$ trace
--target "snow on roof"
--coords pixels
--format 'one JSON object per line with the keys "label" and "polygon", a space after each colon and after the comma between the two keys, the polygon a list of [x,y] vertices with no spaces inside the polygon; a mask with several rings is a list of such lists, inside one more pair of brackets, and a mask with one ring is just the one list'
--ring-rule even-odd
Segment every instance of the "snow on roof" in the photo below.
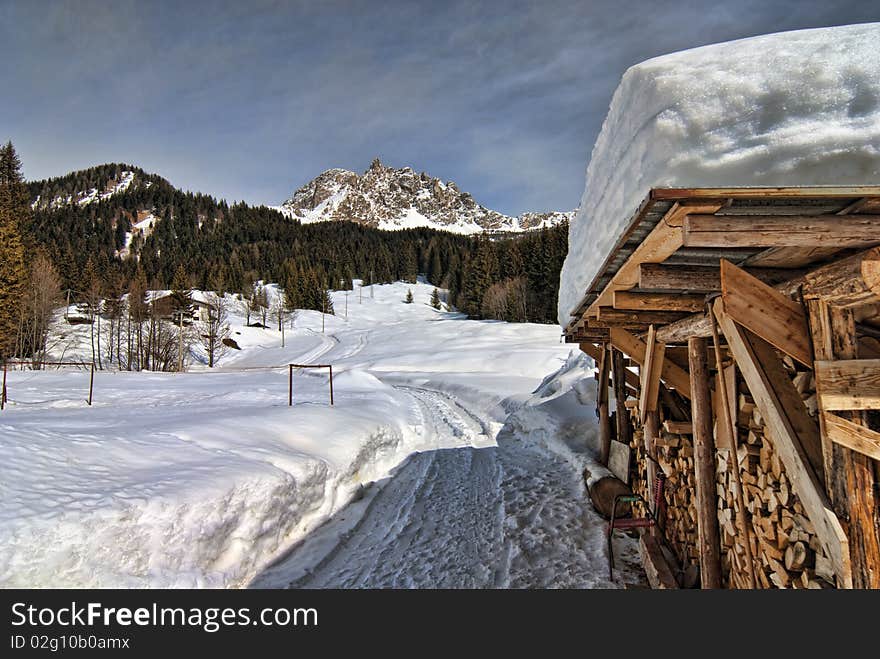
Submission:
{"label": "snow on roof", "polygon": [[880,23],[874,23],[773,34],[703,47],[659,57],[627,69],[615,93],[587,169],[586,184],[579,211],[570,224],[569,252],[560,275],[559,320],[563,327],[639,205],[653,187],[809,186],[814,185],[878,185],[880,174]]}

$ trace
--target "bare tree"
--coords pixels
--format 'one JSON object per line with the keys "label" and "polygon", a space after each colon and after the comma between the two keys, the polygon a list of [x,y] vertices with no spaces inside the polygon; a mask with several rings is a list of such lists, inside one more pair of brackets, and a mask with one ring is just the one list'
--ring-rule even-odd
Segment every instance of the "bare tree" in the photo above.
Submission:
{"label": "bare tree", "polygon": [[208,359],[208,365],[211,369],[219,358],[225,354],[228,347],[223,341],[230,336],[230,328],[228,322],[228,312],[225,299],[213,293],[206,294],[206,300],[209,306],[207,310],[206,319],[198,321],[197,326],[202,346]]}
{"label": "bare tree", "polygon": [[18,343],[20,355],[31,354],[34,369],[38,363],[46,360],[47,340],[50,326],[55,310],[62,302],[59,276],[51,261],[44,253],[39,252],[30,269],[28,286],[25,290],[21,312],[22,316],[20,324],[21,332]]}

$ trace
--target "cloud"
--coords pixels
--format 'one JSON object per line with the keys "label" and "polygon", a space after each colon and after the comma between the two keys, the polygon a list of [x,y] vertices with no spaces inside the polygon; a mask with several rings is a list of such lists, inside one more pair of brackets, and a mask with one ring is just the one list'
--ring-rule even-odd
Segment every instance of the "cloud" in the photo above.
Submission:
{"label": "cloud", "polygon": [[0,122],[21,152],[28,177],[38,178],[105,161],[127,161],[161,173],[179,186],[252,202],[277,203],[322,170],[334,166],[363,170],[376,154],[393,165],[410,166],[456,182],[480,202],[504,212],[574,207],[580,198],[587,161],[616,84],[627,67],[648,57],[708,43],[786,29],[880,19],[880,8],[869,3],[804,1],[717,3],[687,1],[665,4],[661,12],[654,2],[567,1],[446,2],[277,2],[143,3],[121,0],[114,2],[0,3],[0,81],[7,100],[0,104]]}

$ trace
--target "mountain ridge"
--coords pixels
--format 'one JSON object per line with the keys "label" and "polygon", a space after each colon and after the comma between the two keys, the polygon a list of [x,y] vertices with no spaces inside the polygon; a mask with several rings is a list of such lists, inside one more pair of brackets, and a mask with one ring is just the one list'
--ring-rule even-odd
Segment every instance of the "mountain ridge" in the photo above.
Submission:
{"label": "mountain ridge", "polygon": [[328,169],[295,191],[291,197],[275,208],[286,216],[304,223],[346,220],[385,230],[426,227],[469,235],[483,233],[518,233],[554,226],[571,219],[573,212],[530,212],[514,217],[489,209],[476,202],[470,193],[461,191],[454,182],[441,180],[424,172],[416,173],[411,167],[393,168],[375,158],[363,174],[340,168]]}

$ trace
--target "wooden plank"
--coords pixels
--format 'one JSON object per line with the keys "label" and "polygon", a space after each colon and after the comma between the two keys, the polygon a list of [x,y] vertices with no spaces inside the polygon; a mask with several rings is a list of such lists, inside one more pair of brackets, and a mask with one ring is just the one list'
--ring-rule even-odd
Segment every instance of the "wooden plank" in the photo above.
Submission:
{"label": "wooden plank", "polygon": [[689,435],[693,433],[693,427],[691,422],[683,422],[668,420],[663,421],[663,430],[672,434],[678,434]]}
{"label": "wooden plank", "polygon": [[833,413],[827,412],[823,414],[825,421],[825,429],[831,441],[880,462],[880,433],[860,425]]}
{"label": "wooden plank", "polygon": [[816,533],[830,558],[840,587],[852,587],[848,540],[837,516],[832,509],[819,476],[814,469],[791,420],[792,413],[797,414],[797,408],[788,400],[779,396],[779,389],[787,384],[794,390],[793,385],[779,362],[773,358],[764,363],[754,347],[763,343],[766,351],[769,345],[737,325],[724,311],[723,300],[715,300],[715,312],[730,349],[763,418],[768,436],[780,458],[808,516],[815,526]]}
{"label": "wooden plank", "polygon": [[646,331],[650,323],[637,320],[627,319],[613,319],[609,320],[594,318],[587,318],[587,327],[591,329],[609,329],[615,327],[620,327],[641,332]]}
{"label": "wooden plank", "polygon": [[722,204],[714,200],[705,202],[687,202],[674,204],[663,218],[623,264],[599,296],[586,310],[586,315],[593,315],[600,306],[610,306],[613,302],[613,293],[618,290],[627,290],[636,286],[638,282],[640,263],[659,263],[664,261],[682,246],[682,219],[689,213],[714,213]]}
{"label": "wooden plank", "polygon": [[645,423],[648,412],[656,411],[659,393],[661,370],[665,357],[665,344],[659,343],[655,340],[655,329],[653,325],[649,328],[646,344],[646,356],[645,363],[642,369],[640,378],[641,392],[639,403],[639,416],[641,423]]}
{"label": "wooden plank", "polygon": [[847,216],[827,215],[779,216],[775,215],[755,216],[722,216],[703,214],[689,214],[684,219],[682,245],[688,247],[827,247],[830,243],[837,247],[866,246],[880,241],[880,215],[853,215]]}
{"label": "wooden plank", "polygon": [[609,471],[624,483],[629,484],[630,478],[630,471],[631,449],[629,445],[616,440],[612,440],[609,449],[609,458],[607,464]]}
{"label": "wooden plank", "polygon": [[[611,344],[616,348],[629,356],[640,365],[644,365],[646,357],[647,348],[645,342],[621,328],[611,328]],[[663,358],[660,377],[670,388],[675,389],[681,396],[690,397],[690,385],[688,373],[665,358]]]}
{"label": "wooden plank", "polygon": [[880,359],[851,359],[853,360],[815,361],[815,370],[817,381],[817,390],[820,407],[825,410],[880,410]]}
{"label": "wooden plank", "polygon": [[599,415],[600,452],[599,459],[601,464],[608,465],[610,454],[610,447],[612,439],[612,433],[609,408],[609,393],[611,362],[612,358],[607,348],[603,343],[600,355],[597,386],[597,408]]}
{"label": "wooden plank", "polygon": [[793,358],[807,366],[812,366],[813,357],[809,334],[809,329],[803,307],[728,261],[721,261],[722,295],[726,312],[734,321],[747,328]]}
{"label": "wooden plank", "polygon": [[[638,292],[634,291],[615,291],[613,295],[613,304],[615,309],[623,310],[644,311],[693,312],[701,310],[705,305],[705,297],[701,295]],[[668,322],[673,322],[679,318],[676,318]]]}
{"label": "wooden plank", "polygon": [[693,338],[688,341],[693,434],[695,490],[696,496],[698,548],[702,589],[716,589],[721,587],[721,558],[715,480],[715,449],[707,356],[707,339]]}
{"label": "wooden plank", "polygon": [[[715,265],[698,266],[671,264],[646,264],[641,265],[639,271],[639,289],[685,291],[708,293],[721,291],[721,277],[720,268]],[[803,271],[796,269],[770,268],[751,268],[746,271],[767,284],[775,285],[803,275]]]}
{"label": "wooden plank", "polygon": [[626,407],[627,400],[626,379],[624,373],[628,372],[624,364],[624,354],[618,350],[612,350],[612,368],[615,399],[616,436],[618,440],[628,445],[632,437],[632,429]]}
{"label": "wooden plank", "polygon": [[642,534],[639,543],[640,555],[647,579],[653,589],[679,589],[678,584],[669,565],[664,556],[657,539],[649,534]]}
{"label": "wooden plank", "polygon": [[648,325],[653,324],[664,324],[676,321],[687,315],[681,312],[657,311],[643,310],[638,311],[624,310],[619,310],[612,307],[600,307],[598,312],[597,319],[602,322],[614,322],[640,324]]}

